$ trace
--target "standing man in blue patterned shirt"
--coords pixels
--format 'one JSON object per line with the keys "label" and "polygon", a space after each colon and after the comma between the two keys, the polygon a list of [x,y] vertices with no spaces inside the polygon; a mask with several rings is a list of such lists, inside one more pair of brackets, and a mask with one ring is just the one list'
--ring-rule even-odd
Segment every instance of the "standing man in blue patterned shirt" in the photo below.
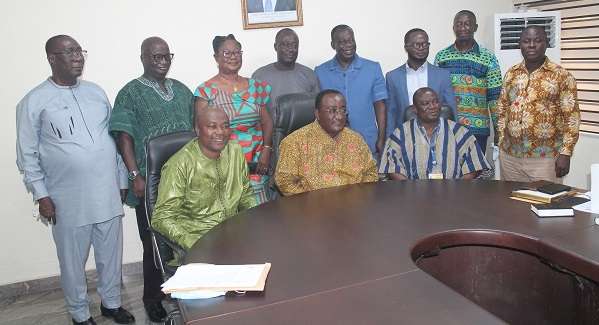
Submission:
{"label": "standing man in blue patterned shirt", "polygon": [[359,133],[364,139],[374,156],[378,158],[382,152],[386,134],[386,110],[385,101],[388,97],[384,77],[379,63],[359,57],[356,53],[356,42],[352,28],[346,25],[338,25],[331,30],[331,46],[336,52],[335,57],[316,67],[315,72],[320,81],[321,89],[334,89],[340,91],[347,100],[347,106],[349,127]]}

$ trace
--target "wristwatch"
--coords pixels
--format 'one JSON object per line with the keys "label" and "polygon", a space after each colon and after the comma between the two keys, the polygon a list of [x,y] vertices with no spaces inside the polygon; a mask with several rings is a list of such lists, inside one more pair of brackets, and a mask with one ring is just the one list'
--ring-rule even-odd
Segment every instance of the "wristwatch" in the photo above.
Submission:
{"label": "wristwatch", "polygon": [[131,182],[132,181],[140,174],[139,170],[133,170],[128,173],[128,178]]}

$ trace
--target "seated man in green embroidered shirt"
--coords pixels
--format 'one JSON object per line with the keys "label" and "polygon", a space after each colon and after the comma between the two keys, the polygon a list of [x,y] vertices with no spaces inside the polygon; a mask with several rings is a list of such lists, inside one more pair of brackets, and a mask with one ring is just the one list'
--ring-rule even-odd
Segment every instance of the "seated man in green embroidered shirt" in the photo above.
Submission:
{"label": "seated man in green embroidered shirt", "polygon": [[230,133],[229,120],[224,110],[210,106],[196,111],[195,127],[198,138],[191,141],[170,158],[162,168],[157,200],[151,222],[153,228],[188,251],[205,233],[218,224],[241,211],[254,207],[257,203],[249,182],[247,165],[240,145],[233,141],[229,142]]}

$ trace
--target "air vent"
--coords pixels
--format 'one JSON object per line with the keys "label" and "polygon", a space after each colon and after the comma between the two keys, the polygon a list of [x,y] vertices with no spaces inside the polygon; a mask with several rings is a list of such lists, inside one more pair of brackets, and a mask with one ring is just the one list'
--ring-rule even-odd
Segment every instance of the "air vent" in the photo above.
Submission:
{"label": "air vent", "polygon": [[544,27],[549,39],[549,48],[554,48],[556,43],[555,40],[555,17],[548,16],[546,17],[530,17],[504,18],[500,19],[501,48],[502,50],[519,49],[519,44],[518,44],[520,36],[524,28],[528,26],[535,25]]}

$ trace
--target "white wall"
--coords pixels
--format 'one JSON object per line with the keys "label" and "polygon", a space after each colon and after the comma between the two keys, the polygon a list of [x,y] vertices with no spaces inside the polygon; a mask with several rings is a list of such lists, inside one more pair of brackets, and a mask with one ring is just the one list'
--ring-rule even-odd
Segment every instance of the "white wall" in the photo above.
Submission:
{"label": "white wall", "polygon": [[[200,1],[114,0],[93,1],[83,0],[67,0],[45,1],[21,0],[3,2],[0,24],[4,40],[0,53],[5,80],[0,88],[0,104],[4,111],[0,124],[0,145],[4,154],[0,159],[0,173],[2,181],[0,196],[4,212],[0,236],[0,285],[59,274],[57,260],[49,229],[32,219],[33,204],[22,183],[15,165],[15,105],[27,92],[50,74],[43,47],[49,37],[56,34],[70,34],[89,52],[84,78],[96,82],[104,88],[111,100],[126,82],[140,75],[139,46],[144,38],[154,35],[161,36],[170,44],[172,52],[176,54],[170,75],[193,87],[217,73],[212,56],[211,41],[214,36],[234,33],[243,45],[245,62],[241,74],[248,76],[258,67],[274,60],[273,40],[277,29],[243,30],[239,0]],[[341,0],[329,1],[303,0],[304,26],[295,28],[300,38],[300,51],[299,62],[313,67],[335,55],[330,47],[330,30],[335,24],[346,23],[354,28],[360,56],[380,61],[385,73],[403,63],[406,58],[403,48],[403,35],[411,27],[421,27],[428,31],[432,43],[431,56],[442,48],[450,44],[453,38],[451,27],[453,15],[460,9],[470,9],[477,13],[480,25],[477,37],[482,45],[493,48],[493,13],[511,11],[511,0],[480,1],[476,0],[430,1],[375,1]],[[129,209],[124,224],[124,262],[140,261],[141,256],[134,214]]]}
{"label": "white wall", "polygon": [[595,163],[599,163],[599,135],[588,133],[581,133],[573,154],[571,161],[570,173],[564,178],[564,183],[571,186],[590,190],[591,186],[590,181],[590,166]]}

